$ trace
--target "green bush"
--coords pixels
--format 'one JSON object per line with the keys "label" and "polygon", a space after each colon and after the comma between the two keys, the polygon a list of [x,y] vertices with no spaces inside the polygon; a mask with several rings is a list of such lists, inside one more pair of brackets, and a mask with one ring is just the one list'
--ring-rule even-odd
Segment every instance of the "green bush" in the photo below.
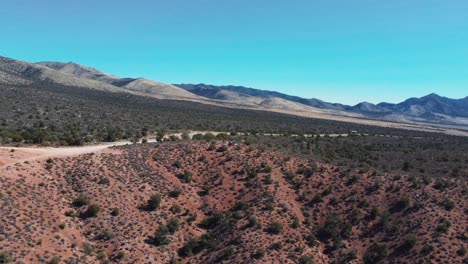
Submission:
{"label": "green bush", "polygon": [[409,207],[410,203],[410,199],[407,197],[403,197],[395,203],[392,208],[393,213],[394,212],[398,212],[403,210]]}
{"label": "green bush", "polygon": [[409,236],[408,236],[400,247],[401,250],[405,252],[409,252],[416,244],[417,242],[417,238],[415,236],[411,235]]}
{"label": "green bush", "polygon": [[313,255],[305,255],[301,257],[299,261],[300,263],[301,264],[314,264],[314,259]]}
{"label": "green bush", "polygon": [[442,206],[448,211],[450,211],[454,209],[455,207],[455,203],[453,201],[446,197],[446,199],[445,197],[442,203]]}
{"label": "green bush", "polygon": [[183,170],[185,171],[182,173],[177,174],[176,177],[183,181],[183,182],[188,183],[192,182],[193,181],[192,174],[192,173],[187,170]]}
{"label": "green bush", "polygon": [[156,193],[156,194],[151,195],[147,202],[146,207],[146,209],[150,211],[154,211],[158,209],[159,209],[162,198],[160,194]]}
{"label": "green bush", "polygon": [[271,234],[280,234],[283,230],[283,225],[279,222],[274,222],[270,224],[267,229],[267,232]]}
{"label": "green bush", "polygon": [[265,250],[263,249],[258,249],[252,256],[252,258],[256,259],[260,259],[264,257],[265,253]]}
{"label": "green bush", "polygon": [[172,218],[168,221],[167,226],[167,227],[170,233],[172,234],[179,230],[180,226],[180,220],[177,218]]}
{"label": "green bush", "polygon": [[74,207],[81,207],[89,204],[89,199],[86,195],[82,194],[79,195],[79,196],[74,199],[72,203]]}
{"label": "green bush", "polygon": [[11,256],[9,252],[1,252],[0,255],[0,263],[11,263],[13,262],[13,258]]}
{"label": "green bush", "polygon": [[169,229],[164,225],[160,225],[155,235],[151,240],[151,244],[155,246],[160,246],[169,244],[170,242],[169,238],[167,237],[170,233]]}
{"label": "green bush", "polygon": [[84,214],[85,217],[96,217],[98,214],[100,210],[100,206],[96,204],[91,204],[88,208]]}
{"label": "green bush", "polygon": [[112,209],[110,214],[113,216],[117,216],[121,213],[120,212],[119,208],[114,208]]}
{"label": "green bush", "polygon": [[60,257],[56,256],[53,257],[46,263],[51,264],[56,264],[60,263],[61,260]]}
{"label": "green bush", "polygon": [[179,197],[182,193],[182,189],[179,187],[175,187],[175,188],[170,191],[169,191],[168,195],[173,198],[175,198]]}
{"label": "green bush", "polygon": [[373,245],[369,248],[365,254],[363,259],[365,264],[376,264],[381,262],[386,258],[388,254],[387,251],[388,249],[387,244],[383,243],[378,243]]}

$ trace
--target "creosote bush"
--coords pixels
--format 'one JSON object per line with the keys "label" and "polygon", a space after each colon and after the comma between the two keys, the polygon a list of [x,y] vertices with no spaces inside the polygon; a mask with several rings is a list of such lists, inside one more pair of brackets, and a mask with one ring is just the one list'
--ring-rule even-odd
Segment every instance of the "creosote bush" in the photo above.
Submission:
{"label": "creosote bush", "polygon": [[149,211],[154,211],[158,209],[159,209],[161,201],[162,201],[162,197],[160,194],[156,193],[156,194],[151,195],[148,201],[147,200],[146,209]]}
{"label": "creosote bush", "polygon": [[274,222],[270,224],[267,229],[267,232],[271,234],[280,234],[283,230],[283,225],[279,222]]}

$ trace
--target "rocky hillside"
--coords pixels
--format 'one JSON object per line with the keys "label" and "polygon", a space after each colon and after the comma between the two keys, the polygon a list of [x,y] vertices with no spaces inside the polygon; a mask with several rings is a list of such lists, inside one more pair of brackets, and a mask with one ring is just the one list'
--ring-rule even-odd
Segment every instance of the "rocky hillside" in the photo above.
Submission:
{"label": "rocky hillside", "polygon": [[[0,168],[0,207],[5,216],[0,221],[0,257],[16,262],[31,263],[47,262],[56,264],[59,259],[67,263],[104,263],[108,262],[133,263],[406,263],[466,263],[467,232],[466,227],[466,182],[460,178],[432,180],[402,175],[385,174],[375,171],[343,170],[329,164],[287,156],[281,153],[230,142],[205,143],[188,141],[171,143],[134,145],[76,157],[31,161]],[[1,152],[2,155],[21,156],[16,152]]]}

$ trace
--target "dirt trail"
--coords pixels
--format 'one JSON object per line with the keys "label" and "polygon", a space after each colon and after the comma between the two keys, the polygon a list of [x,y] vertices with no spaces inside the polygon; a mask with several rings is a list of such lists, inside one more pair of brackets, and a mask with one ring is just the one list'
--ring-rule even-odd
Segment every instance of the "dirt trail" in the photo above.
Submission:
{"label": "dirt trail", "polygon": [[50,158],[64,157],[71,156],[75,156],[83,154],[100,152],[109,148],[109,147],[130,144],[130,142],[120,142],[108,143],[96,145],[83,146],[75,147],[59,147],[55,148],[51,147],[0,147],[0,168],[8,166],[13,164],[20,163],[28,162]]}

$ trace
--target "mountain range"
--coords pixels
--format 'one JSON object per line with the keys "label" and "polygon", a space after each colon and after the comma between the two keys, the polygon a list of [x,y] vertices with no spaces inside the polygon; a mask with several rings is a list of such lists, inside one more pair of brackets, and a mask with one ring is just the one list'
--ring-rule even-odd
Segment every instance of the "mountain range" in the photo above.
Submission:
{"label": "mountain range", "polygon": [[363,102],[353,106],[336,103],[332,103],[313,98],[304,98],[276,92],[238,86],[218,86],[203,84],[167,84],[143,78],[122,78],[105,73],[90,67],[71,62],[46,62],[30,63],[0,56],[0,82],[6,84],[30,84],[38,81],[43,82],[51,82],[59,84],[120,93],[127,93],[164,99],[184,100],[236,108],[244,108],[282,112],[299,115],[333,119],[337,117],[415,123],[425,123],[458,126],[468,126],[468,97],[460,99],[452,99],[435,94],[431,94],[418,98],[410,98],[400,103],[395,104],[382,102],[378,104]]}

